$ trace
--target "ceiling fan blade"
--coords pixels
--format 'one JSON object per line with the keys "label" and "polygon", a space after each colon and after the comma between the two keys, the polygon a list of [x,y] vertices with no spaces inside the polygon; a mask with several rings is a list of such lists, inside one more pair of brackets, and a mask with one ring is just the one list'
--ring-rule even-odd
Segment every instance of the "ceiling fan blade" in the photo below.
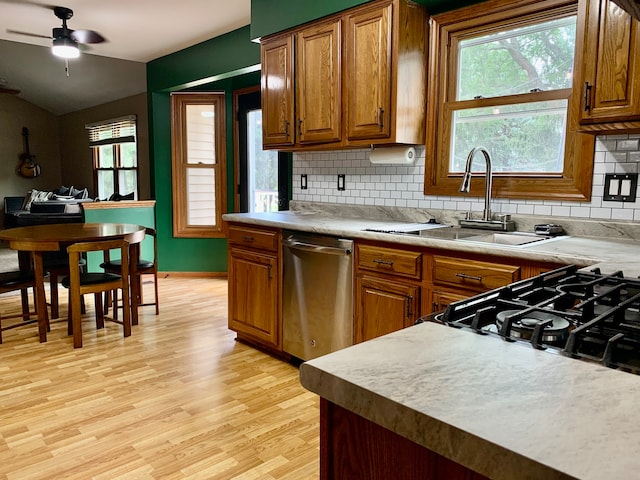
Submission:
{"label": "ceiling fan blade", "polygon": [[52,37],[48,35],[35,34],[33,33],[14,30],[8,29],[5,31],[8,33],[22,35],[39,38],[51,39]]}
{"label": "ceiling fan blade", "polygon": [[0,94],[9,94],[16,95],[20,93],[20,90],[10,88],[6,87],[0,87]]}
{"label": "ceiling fan blade", "polygon": [[71,34],[71,38],[75,41],[79,43],[87,44],[100,43],[105,42],[105,38],[97,32],[90,30],[74,30]]}

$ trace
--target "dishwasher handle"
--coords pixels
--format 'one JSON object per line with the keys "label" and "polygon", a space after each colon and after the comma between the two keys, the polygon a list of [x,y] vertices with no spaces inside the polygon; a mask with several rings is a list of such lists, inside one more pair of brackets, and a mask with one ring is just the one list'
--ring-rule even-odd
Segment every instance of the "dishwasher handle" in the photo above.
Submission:
{"label": "dishwasher handle", "polygon": [[342,256],[346,256],[351,255],[352,251],[348,248],[334,247],[330,246],[326,246],[309,243],[304,242],[296,240],[287,239],[283,241],[283,245],[291,249],[303,250],[311,252],[318,253]]}

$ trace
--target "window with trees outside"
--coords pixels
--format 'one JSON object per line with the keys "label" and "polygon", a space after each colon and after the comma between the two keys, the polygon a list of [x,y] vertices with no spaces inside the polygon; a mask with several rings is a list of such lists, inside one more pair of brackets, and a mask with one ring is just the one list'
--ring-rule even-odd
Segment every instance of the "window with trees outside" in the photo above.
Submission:
{"label": "window with trees outside", "polygon": [[[481,4],[435,16],[431,26],[432,56],[430,60],[431,78],[439,78],[429,97],[436,100],[430,109],[428,125],[426,194],[456,194],[469,152],[476,146],[484,146],[491,155],[494,178],[494,196],[518,198],[545,198],[585,200],[590,194],[592,167],[581,165],[582,153],[588,148],[590,140],[575,132],[577,120],[572,115],[574,55],[576,46],[577,2],[556,0],[515,2],[510,0],[492,0]],[[478,185],[471,189],[481,195],[485,165],[479,161],[472,164]],[[436,70],[443,74],[434,77]]]}
{"label": "window with trees outside", "polygon": [[136,115],[123,117],[85,125],[89,133],[89,142],[92,150],[93,164],[94,188],[97,198],[105,200],[111,200],[121,197],[133,197],[130,199],[138,199],[138,168],[136,130]]}
{"label": "window with trees outside", "polygon": [[174,93],[171,98],[172,114],[172,162],[173,184],[173,228],[175,237],[222,237],[222,215],[226,208],[224,187],[225,181],[226,148],[225,123],[225,93]]}

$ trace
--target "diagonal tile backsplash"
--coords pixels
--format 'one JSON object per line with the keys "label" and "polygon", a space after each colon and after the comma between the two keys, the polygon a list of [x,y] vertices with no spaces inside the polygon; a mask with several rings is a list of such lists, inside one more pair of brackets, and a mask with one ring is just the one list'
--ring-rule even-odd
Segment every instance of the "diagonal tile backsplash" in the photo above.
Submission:
{"label": "diagonal tile backsplash", "polygon": [[[484,207],[483,191],[477,196],[454,197],[442,196],[427,196],[423,194],[424,161],[425,149],[420,145],[416,149],[417,160],[412,166],[385,166],[369,164],[369,149],[296,153],[293,158],[293,200],[335,203],[341,204],[423,208],[481,212]],[[492,211],[505,213],[600,219],[640,221],[640,201],[628,202],[604,201],[603,197],[605,173],[637,173],[640,160],[640,134],[599,136],[596,142],[592,202],[562,202],[554,201],[493,199]],[[337,189],[337,174],[345,174],[346,183],[344,192]],[[307,189],[302,189],[300,179],[303,174],[307,174]]]}

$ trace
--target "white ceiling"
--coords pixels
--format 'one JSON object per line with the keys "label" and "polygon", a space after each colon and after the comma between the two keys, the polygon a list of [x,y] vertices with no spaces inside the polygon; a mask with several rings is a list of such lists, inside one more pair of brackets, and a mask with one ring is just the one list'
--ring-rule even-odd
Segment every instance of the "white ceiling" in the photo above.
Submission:
{"label": "white ceiling", "polygon": [[64,60],[54,57],[50,51],[51,40],[9,33],[6,29],[50,36],[52,28],[61,26],[61,21],[53,13],[52,4],[42,0],[0,0],[0,85],[19,90],[19,97],[58,115],[86,108],[146,91],[146,62],[223,34],[250,23],[250,0],[62,0],[61,6],[71,8],[75,13],[68,23],[68,28],[95,30],[108,40],[100,44],[86,45],[80,58],[69,61],[69,77],[65,73]]}

